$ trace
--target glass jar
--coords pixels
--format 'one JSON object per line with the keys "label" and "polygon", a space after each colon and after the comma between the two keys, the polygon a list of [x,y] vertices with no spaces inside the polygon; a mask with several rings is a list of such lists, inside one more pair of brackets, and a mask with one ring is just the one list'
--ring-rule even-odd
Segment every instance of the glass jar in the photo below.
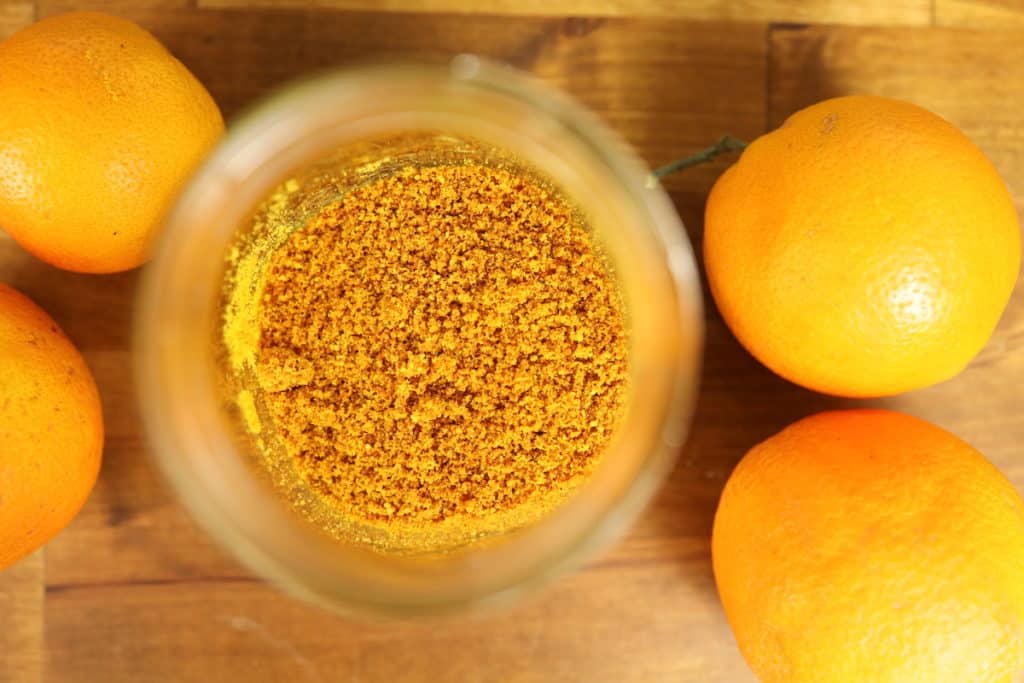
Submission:
{"label": "glass jar", "polygon": [[[139,291],[135,332],[135,364],[144,424],[160,467],[198,521],[254,571],[299,596],[343,611],[405,615],[475,608],[516,597],[581,562],[625,532],[669,471],[686,435],[696,390],[703,325],[699,284],[686,235],[666,195],[620,139],[578,105],[513,70],[461,55],[446,65],[379,65],[334,72],[287,87],[237,122],[192,179],[171,212]],[[296,509],[253,463],[260,457],[233,390],[225,389],[225,366],[234,363],[219,340],[226,305],[225,282],[240,235],[263,229],[265,250],[322,205],[336,201],[347,189],[400,165],[455,156],[489,164],[496,159],[524,165],[554,185],[583,215],[613,268],[628,324],[631,393],[619,432],[591,475],[566,502],[539,521],[507,533],[438,552],[400,553],[339,541]]]}

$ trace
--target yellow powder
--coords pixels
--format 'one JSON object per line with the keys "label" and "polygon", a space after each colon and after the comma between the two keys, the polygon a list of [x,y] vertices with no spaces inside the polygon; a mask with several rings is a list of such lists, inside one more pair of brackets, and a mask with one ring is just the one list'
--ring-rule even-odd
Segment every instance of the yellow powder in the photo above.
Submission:
{"label": "yellow powder", "polygon": [[242,417],[249,432],[255,435],[260,434],[262,430],[262,425],[252,392],[246,389],[243,389],[238,392],[237,401],[238,407],[241,413]]}
{"label": "yellow powder", "polygon": [[[529,177],[486,166],[467,164],[403,169],[350,191],[284,240],[268,258],[255,314],[259,332],[255,372],[276,437],[307,484],[349,520],[402,533],[442,524],[484,535],[537,519],[559,503],[588,476],[608,444],[624,410],[628,357],[623,322],[614,284],[584,225],[562,200]],[[243,415],[257,415],[251,394],[242,407]]]}

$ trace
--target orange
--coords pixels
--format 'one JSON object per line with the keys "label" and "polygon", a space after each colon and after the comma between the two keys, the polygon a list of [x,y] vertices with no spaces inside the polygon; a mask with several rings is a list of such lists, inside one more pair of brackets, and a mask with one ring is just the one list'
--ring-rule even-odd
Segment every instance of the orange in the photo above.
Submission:
{"label": "orange", "polygon": [[92,374],[78,351],[48,315],[25,296],[0,283],[0,570],[47,542],[70,522],[87,498],[94,485],[100,466],[104,433],[99,396]]}
{"label": "orange", "polygon": [[822,413],[799,421],[750,450],[728,480],[715,519],[712,544],[714,571],[723,605],[742,654],[764,683],[1008,683],[1024,666],[1024,503],[1013,487],[984,456],[947,431],[917,418],[885,410],[853,410]]}
{"label": "orange", "polygon": [[134,268],[147,260],[153,235],[181,184],[224,130],[220,111],[203,86],[152,35],[130,21],[98,13],[80,12],[56,16],[36,23],[0,43],[0,205],[0,226],[28,251],[59,268],[100,274]]}
{"label": "orange", "polygon": [[816,391],[853,397],[890,395],[935,384],[959,373],[986,343],[1006,306],[1021,266],[1020,226],[1012,199],[994,167],[966,136],[942,118],[912,104],[880,97],[852,96],[823,101],[794,114],[780,128],[754,141],[714,185],[706,206],[704,254],[711,290],[724,319],[746,350],[779,375]]}

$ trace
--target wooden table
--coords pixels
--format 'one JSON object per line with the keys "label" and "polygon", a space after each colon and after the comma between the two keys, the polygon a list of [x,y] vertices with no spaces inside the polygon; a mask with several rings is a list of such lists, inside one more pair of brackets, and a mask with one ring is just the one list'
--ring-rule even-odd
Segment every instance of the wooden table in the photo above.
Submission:
{"label": "wooden table", "polygon": [[[85,353],[101,387],[108,433],[103,472],[89,503],[71,526],[46,548],[0,576],[0,680],[21,683],[194,681],[507,682],[659,682],[740,683],[752,680],[734,645],[716,597],[709,562],[709,533],[718,495],[732,466],[750,446],[804,414],[849,403],[803,391],[771,375],[741,350],[712,308],[707,313],[708,335],[702,391],[692,436],[669,482],[633,532],[618,547],[525,605],[485,620],[450,620],[440,623],[356,624],[287,598],[240,567],[196,527],[154,470],[141,435],[129,371],[129,338],[136,273],[99,277],[59,272],[31,258],[7,238],[0,238],[0,278],[24,291],[51,312]],[[301,73],[368,55],[417,56],[471,51],[511,62],[576,95],[622,133],[653,166],[693,152],[725,133],[749,139],[776,125],[796,108],[829,96],[864,91],[910,99],[937,111],[963,128],[994,160],[1022,205],[1024,187],[1024,4],[1019,0],[874,0],[863,2],[779,0],[470,0],[149,0],[82,3],[57,0],[0,0],[0,37],[44,16],[87,4],[131,17],[154,32],[206,83],[229,117],[271,87]],[[988,346],[962,375],[941,386],[873,404],[895,407],[933,420],[976,445],[1024,488],[1024,284]],[[700,244],[703,198],[728,159],[672,177],[667,184],[696,244]]]}

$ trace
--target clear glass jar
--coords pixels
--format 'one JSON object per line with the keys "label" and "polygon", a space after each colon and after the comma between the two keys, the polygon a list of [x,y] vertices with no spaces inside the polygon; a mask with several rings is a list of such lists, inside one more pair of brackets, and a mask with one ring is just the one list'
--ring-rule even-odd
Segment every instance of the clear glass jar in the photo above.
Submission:
{"label": "clear glass jar", "polygon": [[[625,532],[667,474],[686,436],[698,378],[703,326],[699,284],[687,237],[666,195],[619,138],[579,105],[512,70],[462,55],[447,65],[381,65],[338,71],[296,84],[275,95],[237,122],[188,185],[171,212],[141,286],[136,311],[135,360],[142,414],[157,462],[199,522],[255,572],[316,603],[350,612],[405,615],[476,608],[518,596],[581,562]],[[562,505],[534,524],[455,549],[428,553],[390,553],[335,539],[297,510],[253,463],[259,456],[231,392],[225,389],[225,349],[219,344],[228,256],[243,233],[265,227],[268,210],[286,225],[335,200],[349,188],[396,165],[461,154],[489,164],[491,156],[520,163],[556,186],[582,213],[613,266],[628,321],[631,394],[619,432],[590,478]]]}

